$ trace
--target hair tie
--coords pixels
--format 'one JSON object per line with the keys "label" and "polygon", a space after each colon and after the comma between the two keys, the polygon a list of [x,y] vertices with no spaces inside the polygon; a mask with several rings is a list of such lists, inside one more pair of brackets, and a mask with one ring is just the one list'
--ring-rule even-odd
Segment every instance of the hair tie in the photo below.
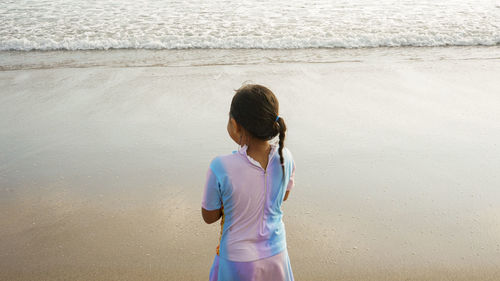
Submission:
{"label": "hair tie", "polygon": [[275,120],[276,123],[280,117],[279,115],[278,115]]}

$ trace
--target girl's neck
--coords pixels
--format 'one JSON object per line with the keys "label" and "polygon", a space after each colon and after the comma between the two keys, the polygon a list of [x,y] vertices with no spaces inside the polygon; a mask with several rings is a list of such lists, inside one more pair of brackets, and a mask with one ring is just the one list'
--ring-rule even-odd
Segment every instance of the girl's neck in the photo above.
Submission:
{"label": "girl's neck", "polygon": [[251,157],[260,163],[263,169],[266,169],[268,161],[268,157],[271,149],[271,146],[268,141],[253,138],[246,141],[247,142],[241,144],[242,146],[246,144],[247,148],[246,153]]}

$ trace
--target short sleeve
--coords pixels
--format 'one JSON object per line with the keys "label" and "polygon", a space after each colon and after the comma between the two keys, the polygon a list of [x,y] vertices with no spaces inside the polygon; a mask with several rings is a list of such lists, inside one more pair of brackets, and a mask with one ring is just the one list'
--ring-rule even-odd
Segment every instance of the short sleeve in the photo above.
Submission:
{"label": "short sleeve", "polygon": [[219,186],[216,175],[214,173],[211,168],[209,168],[206,176],[206,180],[202,202],[202,207],[206,210],[215,210],[221,208],[221,196]]}
{"label": "short sleeve", "polygon": [[294,181],[295,171],[295,163],[293,160],[292,165],[292,172],[291,172],[289,181],[287,187],[287,191],[291,190],[295,183]]}

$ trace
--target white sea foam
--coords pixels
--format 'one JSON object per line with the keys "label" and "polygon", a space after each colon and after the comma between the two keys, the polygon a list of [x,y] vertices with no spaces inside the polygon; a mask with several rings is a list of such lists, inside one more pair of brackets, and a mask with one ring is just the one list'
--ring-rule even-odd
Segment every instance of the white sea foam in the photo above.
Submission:
{"label": "white sea foam", "polygon": [[312,48],[403,46],[451,46],[500,45],[500,3],[490,0],[438,0],[407,1],[389,0],[374,1],[368,0],[340,1],[323,0],[311,2],[304,0],[278,0],[266,1],[256,0],[240,1],[218,0],[209,1],[193,0],[176,0],[169,2],[157,0],[113,0],[101,1],[81,0],[17,0],[4,2],[0,6],[0,50],[54,50],[58,49],[83,50],[120,48],[149,49],[224,48],[263,48],[267,49]]}

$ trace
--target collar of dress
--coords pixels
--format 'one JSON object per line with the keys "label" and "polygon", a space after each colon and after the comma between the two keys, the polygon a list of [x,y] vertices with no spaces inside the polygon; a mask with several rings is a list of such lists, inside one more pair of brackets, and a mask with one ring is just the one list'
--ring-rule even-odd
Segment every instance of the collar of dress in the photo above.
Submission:
{"label": "collar of dress", "polygon": [[[249,161],[249,162],[258,167],[263,169],[259,162],[257,161],[247,154],[247,151],[248,147],[245,143],[245,145],[241,147],[238,151],[238,153],[246,157]],[[268,157],[268,161],[269,163],[271,159],[274,155],[278,149],[278,144],[270,143],[271,149]]]}

